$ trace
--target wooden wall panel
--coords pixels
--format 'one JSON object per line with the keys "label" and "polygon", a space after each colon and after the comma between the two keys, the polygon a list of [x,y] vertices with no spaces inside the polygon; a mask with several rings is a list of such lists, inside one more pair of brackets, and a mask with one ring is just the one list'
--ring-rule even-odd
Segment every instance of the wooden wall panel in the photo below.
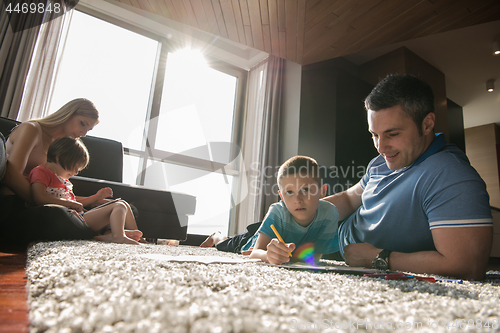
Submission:
{"label": "wooden wall panel", "polygon": [[489,125],[484,125],[465,129],[465,133],[466,151],[472,165],[478,172],[485,182],[490,196],[490,205],[497,208],[500,208],[500,189],[499,168],[497,154],[497,144],[500,144],[500,127],[495,124],[487,124]]}
{"label": "wooden wall panel", "polygon": [[444,74],[405,47],[402,47],[395,50],[366,63],[359,67],[359,73],[362,78],[374,86],[389,74],[410,74],[420,78],[429,84],[433,90],[435,101],[435,112],[436,116],[435,131],[444,133],[447,139],[449,137],[448,132],[448,113]]}

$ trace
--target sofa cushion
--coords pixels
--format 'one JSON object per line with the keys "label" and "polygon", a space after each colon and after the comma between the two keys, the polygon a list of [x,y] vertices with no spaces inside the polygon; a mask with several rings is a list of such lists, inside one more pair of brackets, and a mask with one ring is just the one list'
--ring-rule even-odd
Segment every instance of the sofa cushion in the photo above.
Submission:
{"label": "sofa cushion", "polygon": [[123,178],[123,148],[122,143],[117,141],[103,138],[99,138],[90,136],[86,136],[81,138],[81,139],[88,149],[90,157],[89,163],[85,169],[79,172],[79,176],[118,182],[122,182]]}
{"label": "sofa cushion", "polygon": [[13,128],[19,124],[19,122],[8,118],[2,117],[0,117],[0,133],[2,133],[5,138],[7,138]]}

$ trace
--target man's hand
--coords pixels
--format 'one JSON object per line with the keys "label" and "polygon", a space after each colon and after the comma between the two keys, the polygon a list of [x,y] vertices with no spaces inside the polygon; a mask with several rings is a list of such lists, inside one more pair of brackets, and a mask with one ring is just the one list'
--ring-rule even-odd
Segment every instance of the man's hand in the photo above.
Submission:
{"label": "man's hand", "polygon": [[349,266],[364,267],[371,268],[373,260],[383,249],[379,249],[368,243],[353,243],[345,246],[344,251],[344,255],[345,261]]}
{"label": "man's hand", "polygon": [[285,245],[278,240],[279,239],[273,238],[267,246],[267,254],[268,262],[272,264],[279,265],[286,262],[289,262],[290,260],[289,252],[292,252],[295,248],[295,243],[290,243]]}

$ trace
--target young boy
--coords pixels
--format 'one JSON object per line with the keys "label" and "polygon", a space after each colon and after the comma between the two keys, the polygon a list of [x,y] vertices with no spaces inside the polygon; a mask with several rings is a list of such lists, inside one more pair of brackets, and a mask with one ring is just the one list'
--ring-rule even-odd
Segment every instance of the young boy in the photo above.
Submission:
{"label": "young boy", "polygon": [[[87,166],[89,158],[87,149],[80,140],[69,137],[61,137],[50,144],[47,154],[47,164],[35,167],[30,173],[28,179],[31,184],[33,199],[36,205],[51,204],[58,204],[75,210],[84,224],[91,229],[98,232],[109,224],[111,228],[111,233],[94,237],[94,239],[109,242],[135,244],[141,239],[142,233],[138,229],[132,211],[127,203],[120,200],[84,213],[83,207],[112,196],[112,188],[103,188],[94,195],[89,197],[75,197],[72,189],[73,185],[67,180]],[[124,229],[129,229],[126,234]]]}
{"label": "young boy", "polygon": [[[326,254],[338,251],[338,237],[337,233],[339,214],[334,205],[320,199],[326,196],[327,184],[324,185],[319,166],[314,159],[304,156],[295,156],[286,161],[279,169],[277,179],[281,201],[270,206],[269,210],[260,227],[252,238],[242,247],[242,252],[254,247],[249,258],[258,258],[265,262],[273,264],[281,264],[290,260],[289,253],[294,251],[297,247],[310,242],[314,243],[314,254]],[[271,228],[273,224],[287,245],[280,242]]]}

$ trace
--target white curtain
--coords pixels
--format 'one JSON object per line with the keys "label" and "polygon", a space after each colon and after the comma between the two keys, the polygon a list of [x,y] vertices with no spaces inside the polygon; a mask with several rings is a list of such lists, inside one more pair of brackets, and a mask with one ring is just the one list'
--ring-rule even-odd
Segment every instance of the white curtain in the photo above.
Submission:
{"label": "white curtain", "polygon": [[278,195],[276,183],[276,173],[279,166],[279,127],[281,108],[282,83],[284,60],[271,55],[264,61],[250,70],[249,77],[249,83],[248,104],[244,128],[242,148],[242,156],[243,160],[240,175],[240,192],[245,193],[246,197],[240,199],[235,228],[235,233],[242,233],[248,224],[261,221],[269,206],[278,200]]}
{"label": "white curtain", "polygon": [[[8,11],[4,10],[0,13],[0,116],[16,119],[21,102],[23,89],[36,40],[39,33],[40,24],[43,18],[43,14],[32,14],[14,13],[12,18],[9,18]],[[5,6],[0,6],[3,10]]]}
{"label": "white curtain", "polygon": [[23,94],[22,102],[17,120],[22,121],[26,121],[30,119],[43,117],[47,115],[50,96],[55,78],[57,74],[57,69],[60,62],[60,55],[64,47],[72,16],[74,10],[69,10],[63,15],[45,22],[41,27],[38,39],[36,44],[33,59],[28,74],[27,80]]}

